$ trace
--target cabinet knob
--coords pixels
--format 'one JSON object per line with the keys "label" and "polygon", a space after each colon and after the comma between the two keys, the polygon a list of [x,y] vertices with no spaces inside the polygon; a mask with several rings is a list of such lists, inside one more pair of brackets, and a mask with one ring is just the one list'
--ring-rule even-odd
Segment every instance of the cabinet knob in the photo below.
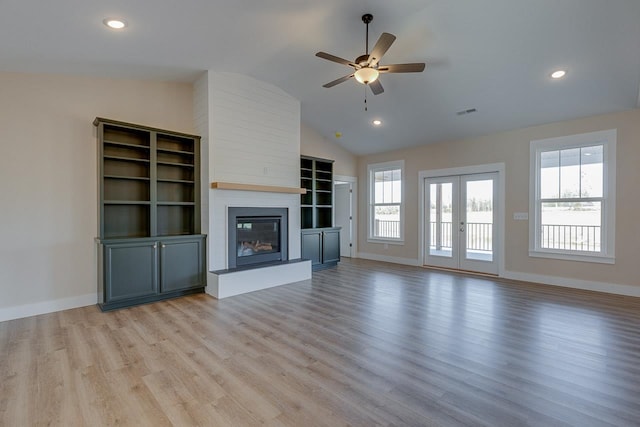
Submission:
{"label": "cabinet knob", "polygon": [[154,244],[153,247],[153,249],[157,249],[157,244]]}
{"label": "cabinet knob", "polygon": [[162,248],[166,248],[166,244],[162,244],[161,246]]}

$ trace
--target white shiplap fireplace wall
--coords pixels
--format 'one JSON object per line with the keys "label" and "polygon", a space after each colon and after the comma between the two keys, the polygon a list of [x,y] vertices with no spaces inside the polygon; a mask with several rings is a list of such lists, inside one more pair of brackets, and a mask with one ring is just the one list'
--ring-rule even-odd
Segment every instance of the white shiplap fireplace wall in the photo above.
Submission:
{"label": "white shiplap fireplace wall", "polygon": [[[197,130],[202,137],[202,170],[203,194],[202,229],[208,236],[208,271],[228,269],[227,246],[227,207],[286,207],[289,211],[289,259],[300,258],[300,195],[272,192],[211,189],[210,182],[225,182],[280,187],[299,187],[300,131],[300,103],[277,87],[243,75],[208,71],[195,84],[194,104]],[[207,293],[219,298],[311,278],[310,261],[222,275],[208,273]]]}

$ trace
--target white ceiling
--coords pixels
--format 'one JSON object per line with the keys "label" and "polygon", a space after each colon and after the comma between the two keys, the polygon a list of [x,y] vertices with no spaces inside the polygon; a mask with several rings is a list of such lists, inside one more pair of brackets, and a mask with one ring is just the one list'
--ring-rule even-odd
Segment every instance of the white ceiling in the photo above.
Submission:
{"label": "white ceiling", "polygon": [[[332,140],[337,130],[344,135],[336,141],[357,155],[465,137],[638,107],[640,75],[640,0],[631,0],[371,0],[265,0],[261,1],[163,0],[58,0],[54,1],[0,0],[0,70],[9,71],[68,73],[118,77],[191,81],[206,69],[243,73],[278,86],[301,101],[302,121]],[[361,21],[362,13],[373,13],[374,19],[370,27],[371,46],[383,31],[397,35],[397,40],[380,63],[427,62],[427,70],[421,74],[386,74],[380,78],[386,92],[378,96],[368,95],[369,112],[364,113],[364,87],[352,79],[328,90],[321,85],[349,73],[349,68],[314,57],[319,50],[352,60],[364,53],[365,26]],[[130,26],[122,32],[109,31],[101,22],[107,16],[125,17]],[[548,74],[559,67],[569,71],[565,80],[552,81]],[[455,112],[476,107],[477,113],[459,116]],[[370,125],[375,117],[384,121],[380,129]]]}

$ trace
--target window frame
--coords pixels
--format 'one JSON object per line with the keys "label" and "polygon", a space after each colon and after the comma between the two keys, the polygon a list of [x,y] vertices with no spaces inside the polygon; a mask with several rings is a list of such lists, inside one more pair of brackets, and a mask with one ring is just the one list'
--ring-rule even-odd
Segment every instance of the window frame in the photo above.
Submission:
{"label": "window frame", "polygon": [[[536,140],[530,141],[530,166],[529,211],[531,217],[529,223],[529,256],[554,259],[576,261],[611,264],[615,264],[615,217],[616,195],[616,151],[617,129],[606,130],[566,136]],[[601,224],[601,252],[595,252],[542,248],[540,240],[541,214],[542,203],[540,183],[541,169],[541,152],[586,147],[603,144],[603,188],[601,213],[602,217]],[[581,200],[580,197],[572,200]]]}
{"label": "window frame", "polygon": [[[404,229],[405,219],[404,215],[405,207],[405,188],[406,184],[405,175],[405,164],[404,160],[396,160],[387,162],[371,164],[367,165],[368,179],[368,228],[367,241],[373,243],[382,243],[389,244],[404,245]],[[374,198],[375,192],[375,181],[374,177],[376,172],[381,172],[395,170],[400,169],[400,177],[401,187],[400,196],[401,198],[400,203],[381,203],[377,205],[399,205],[399,214],[400,218],[399,231],[399,238],[385,237],[379,237],[374,235],[375,202]]]}

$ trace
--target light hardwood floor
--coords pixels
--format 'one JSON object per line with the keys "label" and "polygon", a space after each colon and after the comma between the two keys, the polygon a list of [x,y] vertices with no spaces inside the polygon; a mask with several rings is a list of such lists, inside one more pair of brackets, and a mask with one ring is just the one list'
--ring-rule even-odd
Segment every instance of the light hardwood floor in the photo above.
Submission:
{"label": "light hardwood floor", "polygon": [[0,426],[58,425],[63,426],[133,425],[270,426],[410,425],[421,426],[561,426],[640,425],[640,299],[483,278],[361,260],[344,260],[337,268],[314,273],[312,280],[217,301],[204,294],[102,314],[95,306],[0,323]]}

